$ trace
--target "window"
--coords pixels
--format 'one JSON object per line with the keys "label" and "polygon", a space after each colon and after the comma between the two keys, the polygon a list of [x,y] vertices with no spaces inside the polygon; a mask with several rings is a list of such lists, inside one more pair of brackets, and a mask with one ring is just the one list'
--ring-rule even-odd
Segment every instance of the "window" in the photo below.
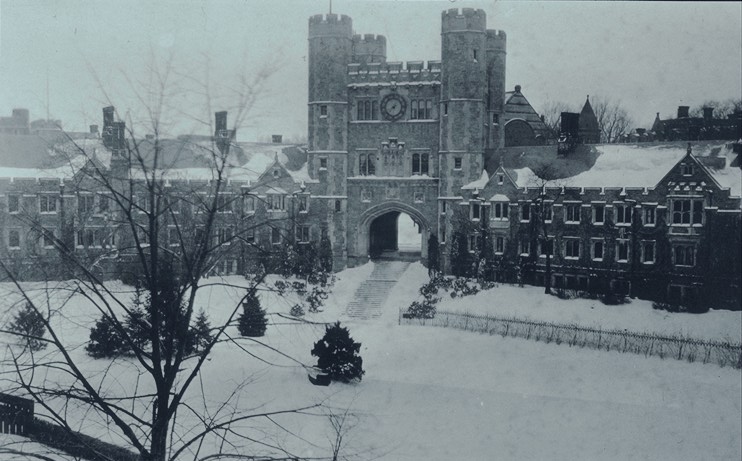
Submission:
{"label": "window", "polygon": [[432,119],[432,100],[426,100],[425,115],[425,119]]}
{"label": "window", "polygon": [[[136,197],[136,205],[139,209],[139,213],[145,213],[151,209],[150,203],[150,199],[149,195],[146,194]],[[91,210],[92,208],[92,195],[91,198]]]}
{"label": "window", "polygon": [[448,115],[448,103],[444,103],[443,106],[443,115],[446,116]]}
{"label": "window", "polygon": [[522,222],[526,222],[530,221],[530,204],[526,203],[522,203],[520,209],[520,219]]}
{"label": "window", "polygon": [[78,210],[80,214],[83,214],[93,212],[94,208],[94,203],[95,195],[78,195]]}
{"label": "window", "polygon": [[323,117],[327,117],[327,105],[320,105],[320,116]]}
{"label": "window", "polygon": [[690,267],[694,266],[694,245],[675,245],[673,249],[674,264],[677,266],[686,266]]}
{"label": "window", "polygon": [[474,61],[477,61],[478,57],[478,51],[477,49],[473,49],[472,52],[472,57]]}
{"label": "window", "polygon": [[55,240],[54,230],[42,229],[41,234],[41,239],[43,247],[48,249],[50,248],[54,248],[54,244]]}
{"label": "window", "polygon": [[298,198],[298,212],[302,213],[306,213],[308,210],[308,196],[306,195],[299,195]]}
{"label": "window", "polygon": [[525,238],[520,241],[519,247],[520,245],[520,255],[523,256],[529,256],[531,251],[530,250],[530,240],[526,238]]}
{"label": "window", "polygon": [[414,120],[416,119],[423,120],[432,119],[432,100],[426,99],[422,99],[418,100],[411,100],[411,108],[410,119]]}
{"label": "window", "polygon": [[594,261],[602,261],[604,257],[604,244],[603,240],[592,240],[591,256]]}
{"label": "window", "polygon": [[366,189],[362,189],[361,192],[361,198],[362,202],[370,202],[371,200],[371,195],[372,197],[371,191],[370,191]]}
{"label": "window", "polygon": [[679,225],[702,224],[703,220],[703,200],[679,199],[674,199],[672,202],[672,221],[673,225]]}
{"label": "window", "polygon": [[644,225],[649,226],[654,226],[656,221],[656,208],[652,207],[645,207],[643,211],[644,211]]}
{"label": "window", "polygon": [[369,175],[375,175],[374,154],[359,154],[359,173],[364,176]]}
{"label": "window", "polygon": [[424,201],[424,193],[422,192],[414,192],[414,202],[417,203],[423,203]]}
{"label": "window", "polygon": [[269,211],[284,211],[285,200],[284,195],[278,194],[267,194],[267,207]]}
{"label": "window", "polygon": [[310,226],[303,225],[296,227],[296,241],[299,243],[310,243]]}
{"label": "window", "polygon": [[216,243],[219,245],[230,245],[233,235],[233,231],[231,227],[221,227],[216,229]]}
{"label": "window", "polygon": [[549,256],[553,256],[554,243],[552,239],[547,239],[547,240],[539,242],[539,252],[540,256],[544,257]]}
{"label": "window", "polygon": [[16,229],[10,229],[8,232],[8,247],[11,249],[19,249],[20,247],[20,231]]}
{"label": "window", "polygon": [[505,237],[501,236],[496,236],[495,239],[495,253],[498,254],[502,254],[504,253],[505,245]]}
{"label": "window", "polygon": [[578,259],[580,256],[580,243],[579,239],[565,239],[565,258],[570,259]]}
{"label": "window", "polygon": [[357,103],[357,115],[356,119],[360,121],[369,120],[377,120],[378,116],[378,101],[366,100],[359,100]]}
{"label": "window", "polygon": [[249,214],[254,213],[255,211],[255,197],[250,195],[243,195],[243,209],[244,213]]}
{"label": "window", "polygon": [[473,253],[479,250],[480,242],[480,235],[478,234],[471,234],[468,238],[468,252]]}
{"label": "window", "polygon": [[109,196],[103,195],[98,195],[98,209],[99,213],[103,214],[108,212],[110,209],[110,202],[111,198]]}
{"label": "window", "polygon": [[694,173],[694,168],[692,164],[685,163],[681,163],[680,169],[683,176],[692,176]]}
{"label": "window", "polygon": [[271,243],[275,245],[276,244],[280,244],[281,242],[281,238],[280,229],[274,227],[272,228],[271,229]]}
{"label": "window", "polygon": [[[82,229],[77,231],[76,246],[79,247],[86,247],[91,248],[96,246],[96,230],[92,229]],[[140,236],[140,240],[142,243],[146,243],[145,239],[141,237],[146,237],[146,232],[143,232]]]}
{"label": "window", "polygon": [[427,175],[429,171],[429,154],[425,153],[412,153],[412,175]]}
{"label": "window", "polygon": [[508,220],[509,202],[493,202],[493,213],[491,219],[496,220]]}
{"label": "window", "polygon": [[605,220],[605,205],[601,204],[594,204],[592,208],[592,220],[593,224],[600,225],[604,224]]}
{"label": "window", "polygon": [[632,208],[630,205],[622,204],[615,204],[614,207],[616,211],[616,224],[630,224],[632,220],[631,211],[632,213]]}
{"label": "window", "polygon": [[327,169],[328,161],[327,157],[320,157],[319,160],[320,165],[320,169]]}
{"label": "window", "polygon": [[642,241],[642,262],[646,264],[653,264],[655,261],[655,241]]}
{"label": "window", "polygon": [[447,211],[447,202],[445,201],[441,201],[440,204],[440,214],[442,215],[446,215]]}
{"label": "window", "polygon": [[18,213],[20,210],[20,196],[18,195],[8,195],[7,200],[8,198],[8,212],[11,213]]}
{"label": "window", "polygon": [[553,209],[552,204],[548,203],[543,203],[543,218],[545,222],[552,222],[553,218]]}
{"label": "window", "polygon": [[410,119],[418,119],[418,100],[411,100],[411,110]]}
{"label": "window", "polygon": [[255,243],[256,239],[255,240],[256,235],[254,227],[249,229],[245,231],[245,241],[248,243]]}
{"label": "window", "polygon": [[504,174],[500,173],[498,174],[497,175],[497,180],[499,185],[502,185],[504,182]]}
{"label": "window", "polygon": [[479,220],[481,217],[481,205],[479,202],[475,201],[471,201],[470,204],[470,219],[475,220]]}
{"label": "window", "polygon": [[564,206],[565,212],[565,223],[572,224],[579,223],[580,219],[580,204],[568,204]]}
{"label": "window", "polygon": [[49,194],[43,194],[39,196],[39,209],[40,213],[49,213],[49,214],[57,212],[57,196]]}
{"label": "window", "polygon": [[462,157],[454,157],[454,169],[457,170],[461,170],[462,168]]}
{"label": "window", "polygon": [[233,209],[232,208],[232,199],[231,195],[219,194],[217,197],[217,213],[232,213]]}
{"label": "window", "polygon": [[180,236],[177,228],[175,227],[168,227],[168,245],[171,247],[176,247],[180,246]]}
{"label": "window", "polygon": [[279,178],[280,174],[279,170],[278,169],[274,169],[272,172],[272,177],[276,179]]}
{"label": "window", "polygon": [[335,200],[335,212],[341,212],[342,210],[342,204],[341,200]]}
{"label": "window", "polygon": [[617,239],[616,244],[616,258],[618,262],[627,262],[629,259],[629,240],[625,239]]}
{"label": "window", "polygon": [[445,244],[446,240],[446,233],[445,224],[441,227],[440,232],[440,242],[441,244]]}

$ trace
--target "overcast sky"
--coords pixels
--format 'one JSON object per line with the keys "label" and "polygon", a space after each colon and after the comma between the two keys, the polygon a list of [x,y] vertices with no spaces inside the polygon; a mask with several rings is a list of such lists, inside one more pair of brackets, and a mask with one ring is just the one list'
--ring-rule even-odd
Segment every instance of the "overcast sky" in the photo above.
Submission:
{"label": "overcast sky", "polygon": [[[0,0],[0,116],[8,116],[14,107],[30,108],[31,119],[46,118],[47,107],[52,118],[61,119],[67,130],[85,130],[89,124],[101,124],[101,107],[111,101],[121,113],[138,114],[142,105],[132,88],[154,87],[150,64],[155,61],[161,69],[166,59],[171,59],[170,108],[189,114],[202,103],[194,89],[208,81],[212,111],[233,107],[235,99],[228,96],[243,76],[250,80],[257,70],[278,62],[248,121],[240,129],[240,139],[248,140],[278,132],[290,137],[306,133],[308,16],[329,11],[329,0],[117,1],[52,1]],[[674,117],[678,105],[697,105],[708,99],[742,98],[742,4],[734,3],[569,2],[333,0],[333,12],[351,15],[356,33],[386,34],[389,60],[440,60],[440,12],[450,7],[477,7],[486,10],[489,27],[508,32],[507,89],[521,84],[525,95],[538,112],[550,101],[564,101],[580,107],[587,95],[603,95],[620,100],[640,126],[650,125],[657,111],[664,117]],[[202,119],[182,116],[173,131],[208,133]],[[147,102],[151,96],[137,92]]]}

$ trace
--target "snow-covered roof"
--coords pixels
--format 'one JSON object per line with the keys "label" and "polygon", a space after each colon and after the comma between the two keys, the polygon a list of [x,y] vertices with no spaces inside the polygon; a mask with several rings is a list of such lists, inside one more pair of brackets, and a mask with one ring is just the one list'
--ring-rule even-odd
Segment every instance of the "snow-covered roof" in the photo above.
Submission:
{"label": "snow-covered roof", "polygon": [[[595,163],[584,169],[576,169],[574,174],[559,177],[558,183],[572,187],[629,187],[634,188],[655,187],[670,170],[686,155],[687,147],[686,143],[671,143],[669,144],[611,144],[590,146]],[[717,142],[695,143],[691,146],[694,157],[705,158],[715,156],[725,156],[725,164],[723,168],[706,167],[712,177],[724,188],[729,188],[732,195],[739,196],[742,192],[742,170],[730,166],[734,155],[727,143]],[[570,162],[584,162],[584,158],[576,159],[554,157],[551,162],[543,162],[539,165],[531,165],[513,169],[515,182],[520,187],[534,187],[542,182],[534,171],[544,167],[554,166],[556,170],[566,170]]]}
{"label": "snow-covered roof", "polygon": [[508,202],[510,201],[508,197],[502,194],[497,194],[493,195],[489,200],[489,201],[496,202]]}
{"label": "snow-covered roof", "polygon": [[489,177],[486,170],[483,170],[480,178],[463,186],[462,189],[466,190],[479,189],[483,189],[489,181]]}

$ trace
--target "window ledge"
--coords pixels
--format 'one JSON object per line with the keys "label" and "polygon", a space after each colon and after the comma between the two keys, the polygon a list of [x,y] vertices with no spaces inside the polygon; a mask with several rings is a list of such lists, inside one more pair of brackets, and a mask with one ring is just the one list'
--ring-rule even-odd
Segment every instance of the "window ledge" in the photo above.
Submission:
{"label": "window ledge", "polygon": [[601,262],[603,261],[603,258],[592,258],[592,261]]}
{"label": "window ledge", "polygon": [[593,222],[592,224],[595,226],[604,226],[604,222]]}
{"label": "window ledge", "polygon": [[579,260],[579,256],[565,256],[564,260],[570,260],[574,261]]}

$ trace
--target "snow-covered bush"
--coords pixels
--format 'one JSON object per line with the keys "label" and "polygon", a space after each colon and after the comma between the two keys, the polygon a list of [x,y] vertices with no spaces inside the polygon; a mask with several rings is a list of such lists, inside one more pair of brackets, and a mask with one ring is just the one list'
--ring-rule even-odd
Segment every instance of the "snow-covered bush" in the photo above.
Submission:
{"label": "snow-covered bush", "polygon": [[290,311],[290,315],[294,317],[302,317],[306,314],[305,313],[303,306],[300,304],[296,304],[291,307]]}
{"label": "snow-covered bush", "polygon": [[360,381],[364,372],[362,368],[362,359],[359,353],[361,345],[352,339],[347,328],[341,326],[339,321],[334,324],[327,326],[324,336],[314,344],[311,354],[318,358],[317,366],[333,380],[347,383],[356,380]]}

